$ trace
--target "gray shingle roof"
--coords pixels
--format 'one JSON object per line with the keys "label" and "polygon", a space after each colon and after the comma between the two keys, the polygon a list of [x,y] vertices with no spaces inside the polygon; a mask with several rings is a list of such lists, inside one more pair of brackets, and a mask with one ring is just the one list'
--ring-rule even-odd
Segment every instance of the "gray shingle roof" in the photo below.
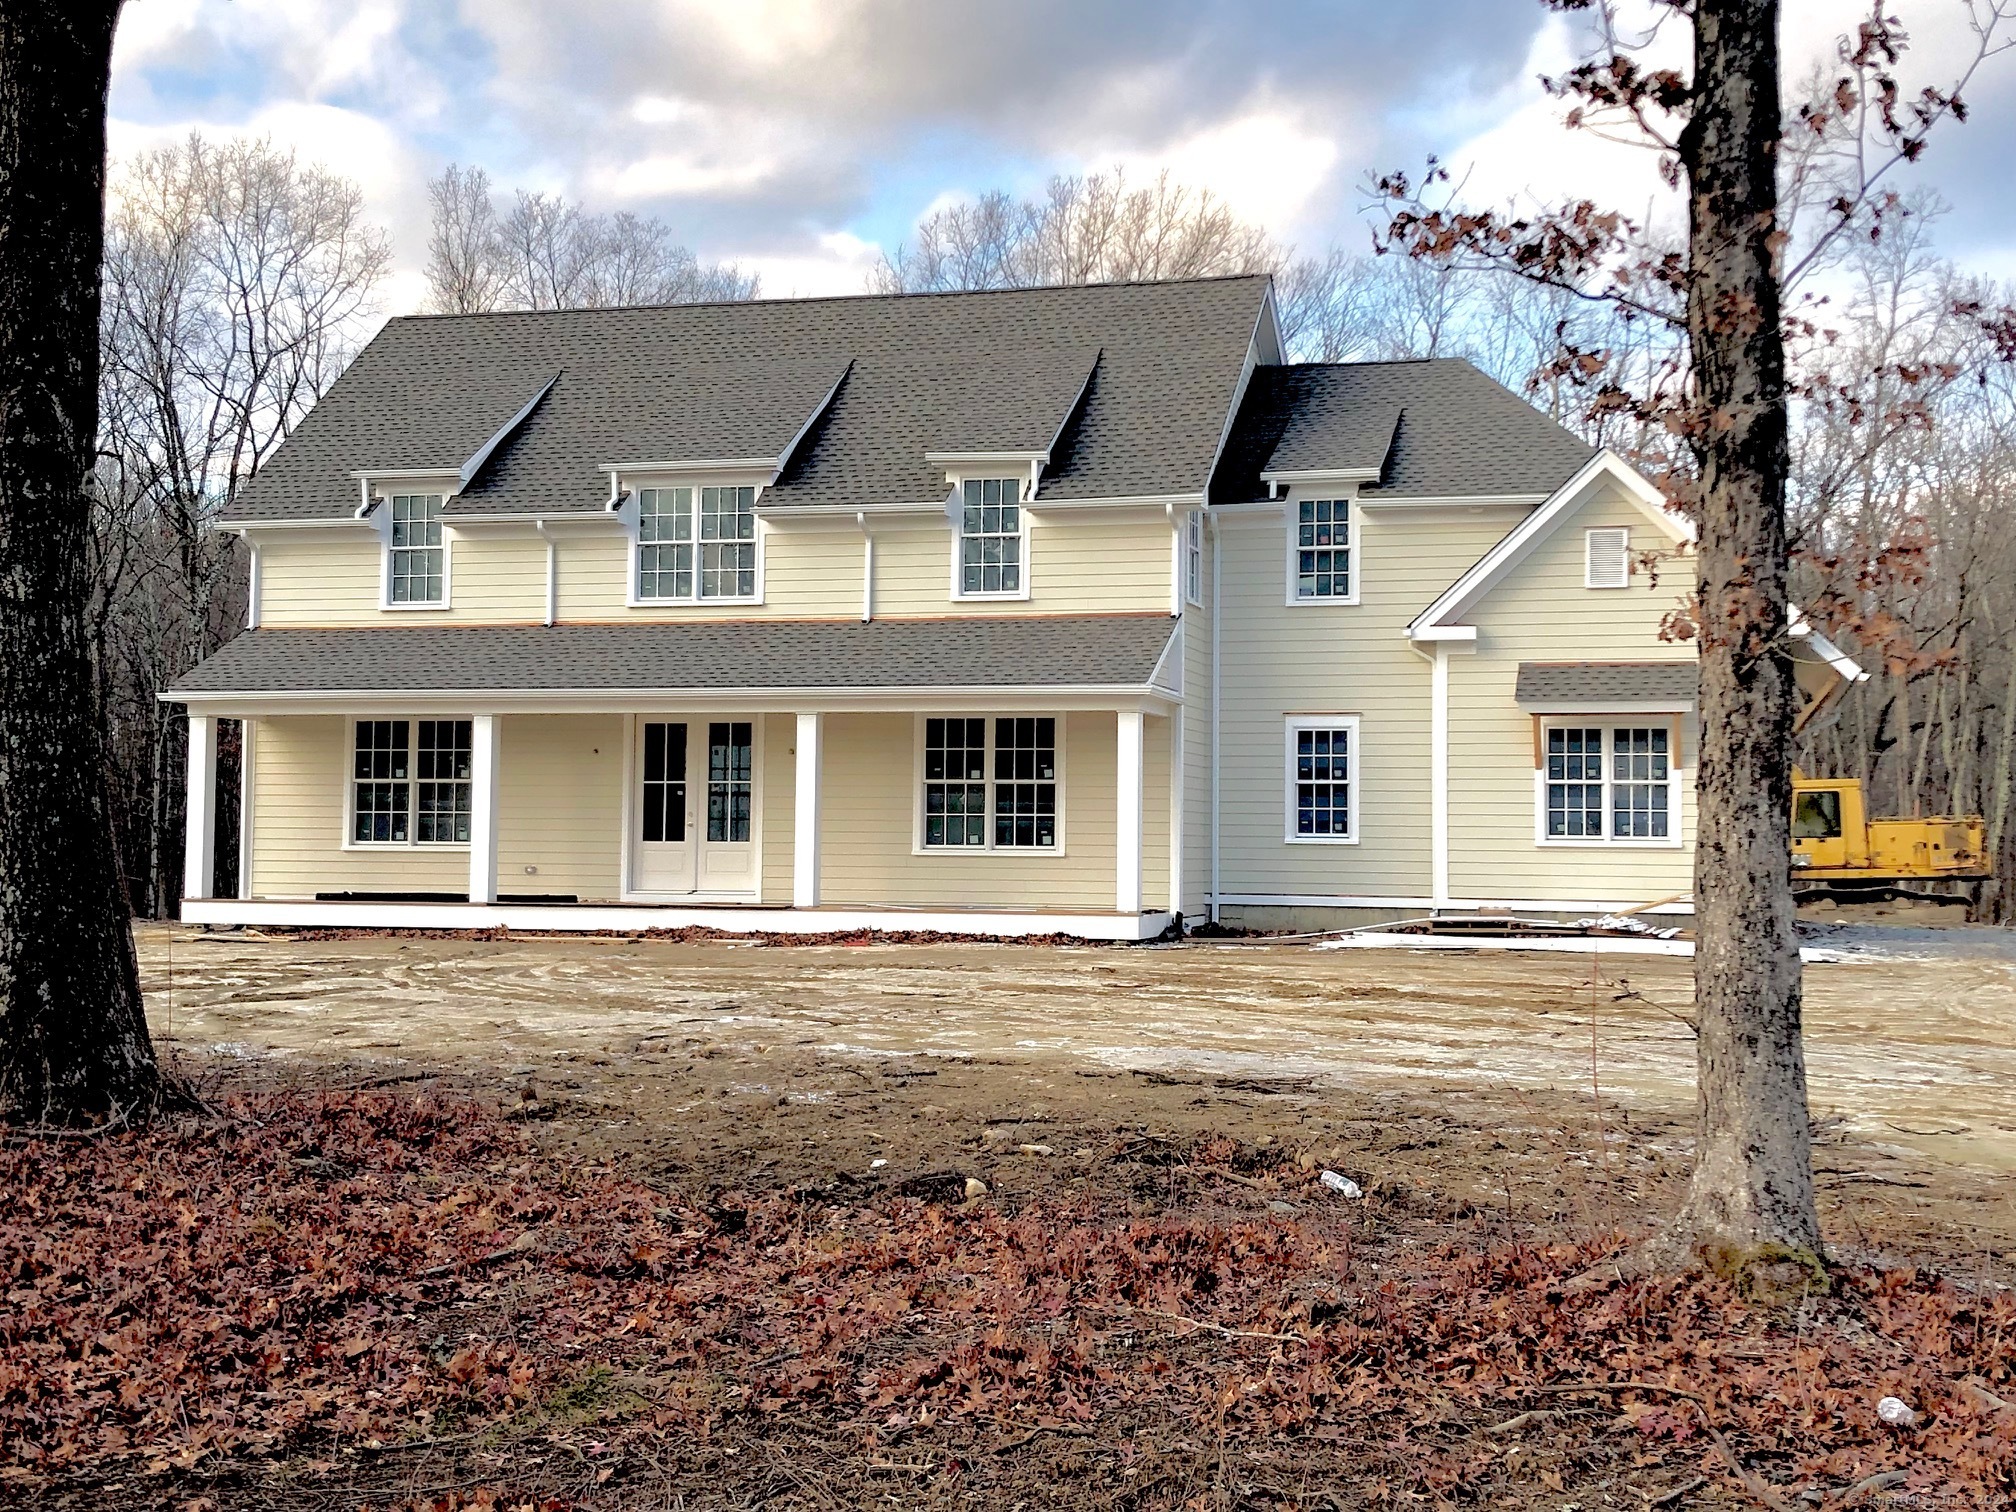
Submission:
{"label": "gray shingle roof", "polygon": [[1196,492],[1203,490],[1268,283],[1257,277],[954,294],[790,300],[603,310],[398,318],[387,323],[241,495],[233,518],[258,521],[340,517],[356,507],[356,469],[459,465],[551,375],[561,374],[545,400],[479,473],[467,507],[493,513],[599,509],[608,490],[596,464],[775,455],[844,369],[848,376],[769,497],[771,504],[844,505],[935,500],[944,493],[943,469],[924,462],[926,451],[1043,449],[1083,387],[1084,395],[1044,474],[1043,493],[1054,500]]}
{"label": "gray shingle roof", "polygon": [[1592,457],[1594,449],[1463,359],[1301,365],[1256,370],[1211,490],[1214,503],[1265,498],[1262,471],[1354,469],[1384,462],[1379,481],[1360,490],[1367,499],[1550,495]]}
{"label": "gray shingle roof", "polygon": [[1651,662],[1523,662],[1519,665],[1515,690],[1515,699],[1520,703],[1691,702],[1698,696],[1698,663],[1691,659]]}
{"label": "gray shingle roof", "polygon": [[244,632],[179,680],[169,697],[285,692],[368,693],[607,691],[614,693],[785,689],[846,690],[957,687],[1014,689],[1147,685],[1177,623],[1161,614],[1091,616],[1013,616],[855,621],[757,620],[518,627],[264,628]]}

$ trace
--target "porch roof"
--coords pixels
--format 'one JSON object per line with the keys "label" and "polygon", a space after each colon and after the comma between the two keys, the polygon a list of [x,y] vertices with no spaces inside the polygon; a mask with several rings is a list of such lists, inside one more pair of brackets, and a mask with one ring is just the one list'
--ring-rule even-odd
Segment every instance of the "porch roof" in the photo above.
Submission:
{"label": "porch roof", "polygon": [[1634,662],[1521,662],[1518,669],[1514,698],[1523,705],[1563,702],[1594,705],[1608,703],[1621,707],[1648,702],[1694,703],[1699,679],[1698,661],[1689,659]]}
{"label": "porch roof", "polygon": [[1179,622],[1158,613],[1078,616],[997,616],[860,621],[770,620],[486,627],[261,628],[244,632],[179,680],[163,697],[172,701],[293,694],[574,693],[703,694],[794,690],[856,693],[916,690],[1147,689]]}

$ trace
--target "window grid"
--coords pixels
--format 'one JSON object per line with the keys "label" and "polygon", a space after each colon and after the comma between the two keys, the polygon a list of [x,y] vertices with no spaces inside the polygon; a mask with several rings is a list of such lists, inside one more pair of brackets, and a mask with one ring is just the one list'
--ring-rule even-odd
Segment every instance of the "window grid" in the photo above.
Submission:
{"label": "window grid", "polygon": [[1295,832],[1298,838],[1351,839],[1351,772],[1353,732],[1350,726],[1301,726],[1295,728]]}
{"label": "window grid", "polygon": [[1187,517],[1185,532],[1185,598],[1189,604],[1202,604],[1203,515],[1201,510],[1193,510]]}
{"label": "window grid", "polygon": [[641,840],[650,843],[677,843],[686,840],[687,796],[687,726],[683,723],[646,722],[644,733],[644,766],[642,786]]}
{"label": "window grid", "polygon": [[745,842],[751,838],[753,763],[752,723],[737,721],[709,723],[707,840],[712,843]]}
{"label": "window grid", "polygon": [[1296,594],[1299,599],[1344,599],[1351,595],[1349,500],[1303,500],[1298,503],[1296,550]]}
{"label": "window grid", "polygon": [[442,495],[394,495],[390,500],[389,601],[393,603],[440,603],[444,600],[445,564],[441,525]]}
{"label": "window grid", "polygon": [[963,481],[960,544],[960,592],[964,594],[1019,594],[1022,587],[1020,482],[1012,478],[968,479]]}
{"label": "window grid", "polygon": [[748,600],[756,596],[757,543],[753,485],[639,489],[636,597],[640,600]]}
{"label": "window grid", "polygon": [[1672,731],[1666,726],[1566,726],[1547,729],[1545,760],[1545,834],[1548,839],[1633,841],[1671,838]]}
{"label": "window grid", "polygon": [[992,850],[1055,849],[1059,842],[1059,778],[1057,721],[1054,717],[1006,716],[995,718],[929,718],[924,721],[922,844],[929,849],[975,848]]}
{"label": "window grid", "polygon": [[354,725],[350,836],[354,844],[468,844],[473,812],[473,722],[468,720],[359,720]]}

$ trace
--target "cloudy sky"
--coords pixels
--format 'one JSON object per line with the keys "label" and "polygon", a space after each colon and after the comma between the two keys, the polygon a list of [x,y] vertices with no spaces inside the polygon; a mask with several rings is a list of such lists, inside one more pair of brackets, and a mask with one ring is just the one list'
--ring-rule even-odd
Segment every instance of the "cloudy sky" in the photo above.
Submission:
{"label": "cloudy sky", "polygon": [[[567,0],[128,0],[115,57],[111,132],[115,156],[197,129],[212,135],[266,134],[357,180],[394,239],[397,268],[387,313],[417,307],[424,293],[425,182],[449,161],[483,166],[501,186],[564,191],[596,207],[660,214],[704,257],[738,260],[761,271],[766,294],[857,292],[876,257],[937,203],[996,187],[1029,191],[1060,170],[1170,168],[1303,249],[1365,244],[1365,175],[1439,155],[1465,173],[1472,200],[1590,194],[1630,211],[1651,209],[1658,192],[1644,155],[1567,132],[1535,79],[1577,56],[1577,34],[1533,0]],[[1954,204],[1940,235],[1945,250],[1976,271],[2016,279],[2016,196],[2007,192],[2009,155],[2016,146],[2016,52],[1989,61],[1971,91],[1973,122],[1945,133],[1912,177]],[[1964,0],[1894,0],[1916,43],[1904,71],[1912,84],[1947,78],[1971,50]],[[1801,76],[1867,11],[1853,0],[1787,0],[1787,74]]]}

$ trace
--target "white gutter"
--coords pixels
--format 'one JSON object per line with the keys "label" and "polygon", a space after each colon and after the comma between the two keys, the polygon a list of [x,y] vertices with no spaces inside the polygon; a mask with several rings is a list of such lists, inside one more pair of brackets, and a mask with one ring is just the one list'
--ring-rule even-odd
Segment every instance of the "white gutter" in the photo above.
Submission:
{"label": "white gutter", "polygon": [[1222,543],[1215,515],[1206,512],[1212,549],[1212,612],[1211,647],[1209,808],[1210,890],[1208,917],[1212,923],[1219,922],[1220,862],[1221,705]]}

